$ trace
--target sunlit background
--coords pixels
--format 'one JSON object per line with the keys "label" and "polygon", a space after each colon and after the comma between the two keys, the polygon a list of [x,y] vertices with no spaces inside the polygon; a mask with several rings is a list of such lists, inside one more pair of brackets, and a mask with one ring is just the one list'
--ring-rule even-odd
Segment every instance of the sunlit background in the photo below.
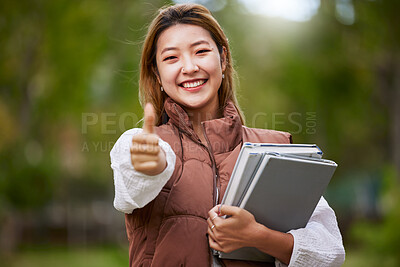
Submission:
{"label": "sunlit background", "polygon": [[[158,9],[170,1],[46,0],[20,1],[4,0],[0,3],[0,266],[128,266],[128,244],[125,231],[123,214],[113,208],[113,183],[109,152],[117,138],[127,129],[141,126],[142,111],[138,99],[138,68],[141,45],[147,26]],[[248,126],[290,131],[296,143],[316,143],[324,152],[324,157],[335,161],[340,165],[324,195],[336,212],[347,252],[345,266],[400,266],[400,185],[400,28],[400,1],[380,0],[197,0],[212,11],[228,36],[239,77],[238,95]]]}

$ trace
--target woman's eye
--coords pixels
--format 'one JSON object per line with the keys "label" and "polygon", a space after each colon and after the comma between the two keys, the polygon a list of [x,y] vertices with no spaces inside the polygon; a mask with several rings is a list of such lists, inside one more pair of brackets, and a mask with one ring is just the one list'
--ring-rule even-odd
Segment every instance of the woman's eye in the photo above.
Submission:
{"label": "woman's eye", "polygon": [[171,56],[164,58],[163,62],[164,61],[171,60],[177,58],[174,56]]}
{"label": "woman's eye", "polygon": [[197,50],[197,54],[202,54],[210,51],[212,50],[206,49],[202,49],[198,51]]}

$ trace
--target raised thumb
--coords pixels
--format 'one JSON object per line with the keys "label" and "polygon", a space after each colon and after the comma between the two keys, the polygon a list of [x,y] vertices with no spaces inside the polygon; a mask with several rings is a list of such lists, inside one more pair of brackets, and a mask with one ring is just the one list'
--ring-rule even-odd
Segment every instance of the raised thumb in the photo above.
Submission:
{"label": "raised thumb", "polygon": [[147,103],[145,106],[144,111],[144,120],[143,131],[146,133],[154,133],[155,120],[156,114],[155,116],[155,111],[153,106],[151,103]]}

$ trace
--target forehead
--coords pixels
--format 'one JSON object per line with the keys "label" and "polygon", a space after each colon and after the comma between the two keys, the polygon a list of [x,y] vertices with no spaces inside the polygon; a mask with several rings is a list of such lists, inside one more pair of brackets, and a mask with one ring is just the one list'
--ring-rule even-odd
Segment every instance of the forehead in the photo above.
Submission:
{"label": "forehead", "polygon": [[161,33],[157,41],[157,52],[161,51],[164,47],[177,47],[177,48],[186,46],[191,44],[200,40],[205,40],[209,42],[211,46],[216,46],[216,45],[210,34],[207,30],[200,26],[188,24],[178,24],[168,28]]}

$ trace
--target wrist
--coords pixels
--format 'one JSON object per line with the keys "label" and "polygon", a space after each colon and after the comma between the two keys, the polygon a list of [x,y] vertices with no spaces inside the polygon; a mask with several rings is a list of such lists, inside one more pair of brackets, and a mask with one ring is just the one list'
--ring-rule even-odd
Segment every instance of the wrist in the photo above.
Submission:
{"label": "wrist", "polygon": [[257,227],[258,229],[258,235],[255,239],[255,247],[261,251],[270,255],[276,258],[285,264],[289,265],[290,260],[293,249],[294,243],[294,239],[292,235],[288,233],[281,232],[270,229],[259,223]]}
{"label": "wrist", "polygon": [[254,241],[252,246],[255,247],[261,251],[265,251],[265,249],[267,246],[268,245],[271,233],[271,230],[263,225],[259,223],[256,223],[255,229]]}

